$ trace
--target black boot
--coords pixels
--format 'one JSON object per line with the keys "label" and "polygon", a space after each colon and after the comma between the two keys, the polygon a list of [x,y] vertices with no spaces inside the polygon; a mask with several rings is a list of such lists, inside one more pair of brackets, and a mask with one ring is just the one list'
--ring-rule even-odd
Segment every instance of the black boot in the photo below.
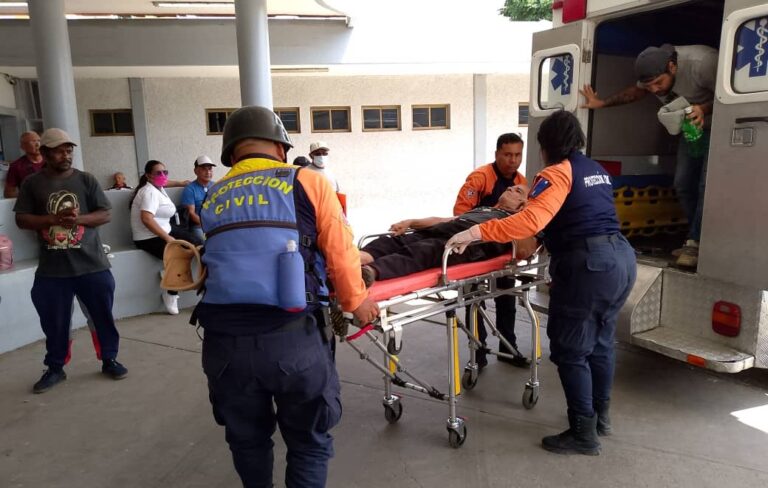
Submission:
{"label": "black boot", "polygon": [[499,342],[499,352],[513,355],[513,357],[509,358],[501,356],[497,356],[497,360],[500,362],[507,363],[519,368],[528,368],[530,365],[530,361],[518,351],[515,344],[513,342],[512,344],[515,349],[511,350],[505,346],[503,342]]}
{"label": "black boot", "polygon": [[581,454],[594,456],[599,455],[601,446],[597,436],[596,428],[597,418],[595,413],[591,418],[569,413],[569,420],[570,428],[559,434],[542,438],[542,447],[546,450],[560,454]]}
{"label": "black boot", "polygon": [[610,401],[606,399],[606,401],[594,401],[594,407],[597,417],[596,429],[598,436],[608,436],[612,434],[612,431],[609,413]]}

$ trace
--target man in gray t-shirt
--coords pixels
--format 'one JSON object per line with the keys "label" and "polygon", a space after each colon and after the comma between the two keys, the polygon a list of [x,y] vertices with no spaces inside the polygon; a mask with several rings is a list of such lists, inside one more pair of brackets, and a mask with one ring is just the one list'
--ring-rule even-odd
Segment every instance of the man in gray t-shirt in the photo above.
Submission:
{"label": "man in gray t-shirt", "polygon": [[14,209],[17,224],[20,228],[36,231],[40,245],[39,262],[31,294],[33,303],[39,315],[42,329],[46,336],[46,354],[44,362],[48,368],[33,388],[34,393],[45,392],[66,378],[63,368],[68,351],[70,319],[74,296],[79,297],[93,319],[101,348],[102,372],[113,379],[123,379],[127,374],[127,369],[116,360],[119,338],[112,313],[115,283],[96,228],[110,221],[110,204],[93,176],[72,167],[72,154],[76,145],[64,130],[51,128],[41,136],[41,152],[46,164],[41,172],[27,178],[22,184]]}
{"label": "man in gray t-shirt", "polygon": [[718,53],[715,49],[704,45],[674,46],[666,44],[659,47],[650,47],[641,52],[635,60],[637,83],[612,96],[601,99],[588,83],[580,92],[585,98],[584,108],[597,109],[626,104],[642,99],[649,93],[655,95],[664,105],[679,97],[685,97],[693,112],[686,117],[705,131],[700,144],[704,147],[703,156],[692,156],[684,138],[680,137],[674,183],[678,198],[686,214],[690,228],[684,247],[677,252],[677,265],[696,269],[697,265],[706,174],[710,130],[717,72]]}

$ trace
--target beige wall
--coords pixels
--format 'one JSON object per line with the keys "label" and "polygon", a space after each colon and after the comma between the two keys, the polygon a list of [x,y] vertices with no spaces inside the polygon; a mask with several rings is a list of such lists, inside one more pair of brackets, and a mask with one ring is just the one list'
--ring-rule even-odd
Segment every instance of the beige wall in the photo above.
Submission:
{"label": "beige wall", "polygon": [[126,176],[130,186],[135,186],[138,180],[136,168],[136,154],[133,136],[101,136],[95,137],[91,135],[90,110],[107,109],[122,109],[131,108],[128,80],[124,78],[116,79],[77,79],[75,85],[83,162],[85,170],[95,175],[105,189],[112,185],[112,174],[118,171],[123,172]]}
{"label": "beige wall", "polygon": [[7,108],[16,108],[13,86],[2,76],[0,76],[0,107]]}
{"label": "beige wall", "polygon": [[[491,161],[496,144],[496,140],[500,134],[508,132],[520,133],[523,139],[527,144],[527,126],[518,127],[518,108],[520,103],[527,104],[529,97],[529,75],[488,75],[487,94],[488,99],[487,122],[488,126],[486,146],[488,148],[489,156],[488,162]],[[519,170],[525,175],[526,159],[526,151],[523,150],[523,164]]]}
{"label": "beige wall", "polygon": [[[348,197],[349,217],[357,235],[385,231],[390,223],[404,218],[433,215],[450,215],[455,196],[466,175],[473,169],[473,122],[474,110],[472,75],[356,76],[277,76],[272,79],[275,107],[300,107],[301,134],[291,134],[295,147],[289,154],[289,160],[308,153],[309,144],[315,140],[325,140],[331,148],[331,168]],[[144,80],[144,97],[150,158],[162,160],[168,167],[173,179],[193,178],[192,163],[199,154],[207,154],[217,161],[221,148],[221,136],[206,136],[205,108],[230,108],[240,106],[239,83],[236,78],[149,78]],[[129,106],[128,82],[124,79],[86,79],[76,83],[85,169],[96,175],[105,187],[109,182],[109,175],[119,170],[125,172],[131,184],[138,180],[133,137],[91,137],[88,110],[100,108],[124,108]],[[517,103],[528,98],[527,75],[489,75],[487,95],[487,161],[492,161],[496,138],[502,132],[517,131]],[[312,106],[350,106],[352,132],[342,133],[312,133],[310,111]],[[362,132],[362,105],[401,105],[401,131]],[[412,130],[411,106],[415,104],[444,104],[451,104],[450,130]],[[226,169],[220,166],[214,175],[218,178],[225,174]]]}

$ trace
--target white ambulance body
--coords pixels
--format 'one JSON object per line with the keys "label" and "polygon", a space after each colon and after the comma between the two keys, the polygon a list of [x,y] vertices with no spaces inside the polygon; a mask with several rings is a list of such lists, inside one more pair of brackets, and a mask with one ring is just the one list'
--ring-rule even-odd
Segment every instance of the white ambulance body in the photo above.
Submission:
{"label": "white ambulance body", "polygon": [[[542,168],[535,136],[542,119],[560,107],[575,113],[583,125],[588,141],[587,154],[595,160],[609,161],[615,178],[631,182],[651,178],[671,179],[674,174],[677,138],[668,135],[655,116],[661,104],[653,95],[631,104],[591,111],[580,107],[583,101],[578,88],[591,83],[602,99],[635,83],[634,59],[647,46],[706,44],[720,51],[713,115],[698,267],[694,273],[669,266],[669,251],[684,244],[685,234],[669,234],[674,225],[640,229],[629,238],[638,250],[638,280],[620,317],[617,338],[702,367],[724,372],[737,372],[751,367],[768,368],[768,134],[768,4],[763,0],[654,1],[650,0],[567,0],[555,3],[553,29],[533,35],[528,153],[529,178]],[[625,203],[631,218],[644,220],[641,198],[629,197]]]}

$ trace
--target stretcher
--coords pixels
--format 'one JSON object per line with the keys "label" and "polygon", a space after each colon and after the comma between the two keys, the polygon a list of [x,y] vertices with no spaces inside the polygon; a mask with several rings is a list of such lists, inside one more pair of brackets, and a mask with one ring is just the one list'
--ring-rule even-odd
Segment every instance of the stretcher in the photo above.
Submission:
{"label": "stretcher", "polygon": [[[525,385],[522,402],[526,409],[534,408],[539,398],[538,364],[541,356],[538,317],[530,301],[530,290],[548,282],[547,268],[549,258],[540,249],[527,260],[515,260],[516,246],[511,253],[484,261],[448,266],[448,257],[455,249],[447,246],[442,257],[442,267],[423,271],[399,278],[375,282],[369,290],[369,295],[379,304],[380,317],[371,324],[354,324],[360,329],[348,335],[350,320],[337,329],[337,335],[366,361],[383,374],[384,386],[383,406],[386,420],[394,424],[401,418],[403,411],[402,398],[393,392],[393,386],[416,391],[447,403],[449,411],[446,426],[450,445],[455,448],[462,446],[467,436],[466,420],[457,415],[457,398],[463,389],[473,389],[479,379],[479,369],[476,359],[476,352],[485,346],[478,338],[478,316],[482,315],[490,332],[506,345],[509,351],[519,352],[503,338],[481,305],[484,301],[503,295],[513,295],[519,298],[532,323],[530,376]],[[405,329],[408,325],[438,315],[444,315],[447,340],[448,390],[444,392],[410,372],[400,359]],[[469,359],[461,375],[459,355],[459,330],[468,337]],[[503,288],[497,287],[497,278],[515,277],[515,287]],[[465,307],[469,310],[469,324],[464,324],[456,315],[457,309]],[[383,355],[383,361],[376,360],[367,350],[370,344]],[[359,247],[372,238],[388,234],[367,235],[360,239]],[[510,357],[511,355],[484,349],[487,353]],[[357,341],[366,337],[371,343],[362,345]]]}

